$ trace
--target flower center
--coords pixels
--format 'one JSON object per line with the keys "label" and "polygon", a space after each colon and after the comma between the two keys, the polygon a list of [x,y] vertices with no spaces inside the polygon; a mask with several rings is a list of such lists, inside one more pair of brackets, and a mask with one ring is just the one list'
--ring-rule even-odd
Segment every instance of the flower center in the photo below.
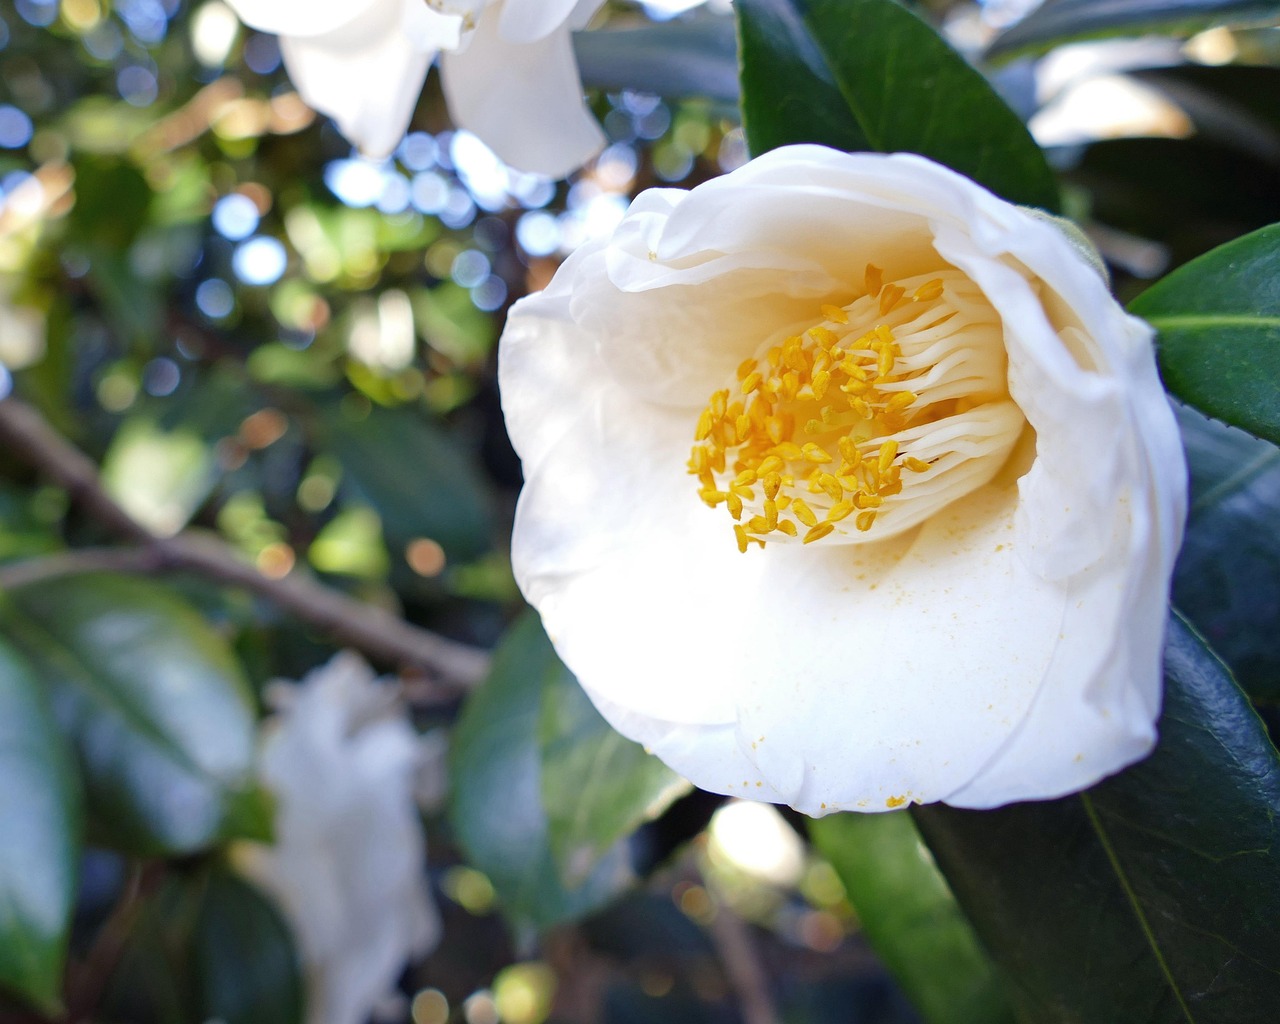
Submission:
{"label": "flower center", "polygon": [[1006,460],[1026,421],[1008,394],[1005,350],[1000,318],[971,279],[954,269],[884,283],[881,269],[867,265],[864,295],[845,306],[822,305],[820,321],[799,333],[780,332],[738,366],[736,385],[714,392],[698,418],[688,471],[700,481],[699,497],[709,506],[728,510],[740,552],[769,541],[854,543],[885,538],[921,523],[943,507],[988,482]]}

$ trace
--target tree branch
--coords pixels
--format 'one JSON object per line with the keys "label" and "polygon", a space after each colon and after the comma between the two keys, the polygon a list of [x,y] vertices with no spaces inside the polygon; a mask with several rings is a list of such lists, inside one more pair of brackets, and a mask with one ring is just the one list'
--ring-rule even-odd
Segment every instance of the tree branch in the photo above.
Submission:
{"label": "tree branch", "polygon": [[335,641],[356,647],[375,659],[414,665],[439,681],[465,687],[476,685],[486,674],[489,661],[487,652],[444,638],[323,585],[298,568],[281,578],[268,577],[246,562],[231,546],[211,535],[189,530],[171,538],[156,536],[135,520],[104,490],[95,464],[56,433],[34,409],[11,397],[0,401],[0,442],[67,490],[72,500],[113,533],[138,545],[130,548],[81,549],[0,567],[0,589],[8,589],[55,577],[97,571],[113,571],[130,573],[191,572],[224,585],[244,588],[331,636]]}

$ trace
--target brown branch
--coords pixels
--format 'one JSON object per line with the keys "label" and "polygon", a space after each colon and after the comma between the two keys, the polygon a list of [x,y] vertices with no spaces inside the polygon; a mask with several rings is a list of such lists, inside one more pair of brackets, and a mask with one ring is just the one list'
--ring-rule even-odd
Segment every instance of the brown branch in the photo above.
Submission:
{"label": "brown branch", "polygon": [[95,571],[115,571],[132,573],[191,572],[224,585],[244,588],[331,636],[337,642],[354,646],[377,660],[415,665],[432,677],[457,686],[474,686],[486,675],[489,659],[487,652],[452,641],[318,583],[299,568],[280,578],[268,577],[243,560],[233,548],[216,537],[189,530],[170,538],[156,536],[135,520],[104,490],[95,464],[55,432],[35,410],[11,397],[0,402],[0,443],[67,489],[72,499],[101,524],[138,547],[117,549],[82,549],[0,567],[0,590],[55,577]]}
{"label": "brown branch", "polygon": [[720,898],[708,928],[714,946],[725,970],[728,982],[737,999],[745,1024],[779,1024],[779,1017],[766,981],[766,973],[747,925],[728,905],[725,899]]}

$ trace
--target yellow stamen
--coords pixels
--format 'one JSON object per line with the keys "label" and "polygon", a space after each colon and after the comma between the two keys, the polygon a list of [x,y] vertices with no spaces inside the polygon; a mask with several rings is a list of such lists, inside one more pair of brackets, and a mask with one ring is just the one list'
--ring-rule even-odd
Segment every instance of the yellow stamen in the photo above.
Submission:
{"label": "yellow stamen", "polygon": [[821,305],[821,313],[828,321],[846,326],[849,322],[849,317],[847,312],[843,308],[828,304]]}
{"label": "yellow stamen", "polygon": [[803,544],[808,544],[821,539],[831,534],[834,530],[834,526],[828,522],[824,522],[813,527],[808,531],[803,539]]}

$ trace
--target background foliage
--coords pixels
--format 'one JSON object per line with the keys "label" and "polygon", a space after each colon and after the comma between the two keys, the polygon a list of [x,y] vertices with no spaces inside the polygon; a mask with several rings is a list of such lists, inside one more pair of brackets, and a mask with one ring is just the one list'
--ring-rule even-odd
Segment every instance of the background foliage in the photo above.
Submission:
{"label": "background foliage", "polygon": [[[0,1020],[301,1021],[305,996],[294,936],[270,900],[235,870],[238,849],[273,837],[273,798],[256,780],[254,750],[274,678],[298,678],[347,644],[390,671],[418,730],[449,735],[449,801],[424,803],[431,881],[444,917],[444,943],[409,969],[383,1020],[867,1022],[1266,1022],[1280,1001],[1280,874],[1277,870],[1276,630],[1280,625],[1277,317],[1280,201],[1280,81],[1275,4],[1198,0],[1052,0],[1002,33],[1016,5],[895,4],[892,0],[737,0],[733,17],[704,10],[669,21],[619,1],[577,42],[582,71],[611,144],[568,183],[507,169],[472,136],[451,130],[434,77],[394,158],[368,165],[291,91],[273,38],[237,27],[220,4],[153,0],[16,0],[0,20]],[[1081,796],[981,814],[940,808],[811,822],[694,793],[601,721],[518,598],[505,550],[520,472],[503,432],[494,379],[494,345],[509,303],[542,285],[576,243],[609,230],[636,191],[654,184],[691,185],[791,141],[928,154],[1016,201],[1072,215],[1108,259],[1117,293],[1160,329],[1162,375],[1177,399],[1194,480],[1189,535],[1175,582],[1161,746],[1151,759]],[[1120,77],[1150,99],[1144,121],[1118,124],[1104,101],[1079,115],[1079,92]],[[1067,41],[1151,33],[1145,42],[1102,51],[1061,49]]]}

